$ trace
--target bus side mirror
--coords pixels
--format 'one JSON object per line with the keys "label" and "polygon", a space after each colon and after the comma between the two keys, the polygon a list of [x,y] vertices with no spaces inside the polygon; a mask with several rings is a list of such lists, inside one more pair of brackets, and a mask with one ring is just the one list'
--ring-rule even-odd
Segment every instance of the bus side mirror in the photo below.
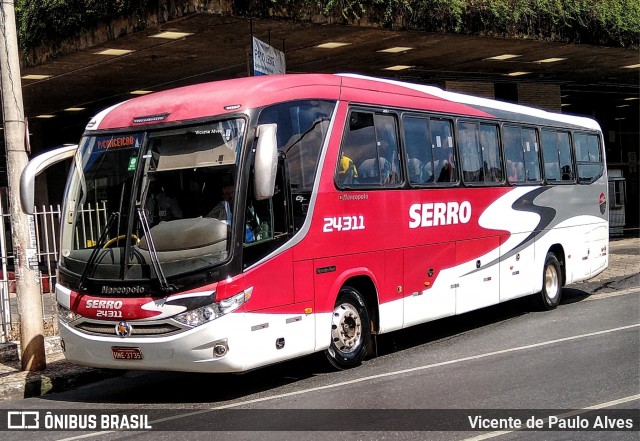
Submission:
{"label": "bus side mirror", "polygon": [[258,138],[255,155],[254,174],[254,196],[256,200],[266,200],[274,196],[277,165],[277,140],[276,136],[277,128],[277,124],[264,124],[257,127],[256,134]]}
{"label": "bus side mirror", "polygon": [[52,165],[63,160],[73,157],[79,145],[77,145],[63,147],[42,153],[30,160],[23,170],[20,180],[20,197],[22,209],[26,214],[34,214],[34,202],[35,180],[36,176]]}

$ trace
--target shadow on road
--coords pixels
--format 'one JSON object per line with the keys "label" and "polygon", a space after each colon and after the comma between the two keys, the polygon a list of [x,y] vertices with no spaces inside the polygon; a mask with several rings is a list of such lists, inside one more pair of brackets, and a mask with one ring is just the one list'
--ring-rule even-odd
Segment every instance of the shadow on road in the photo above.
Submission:
{"label": "shadow on road", "polygon": [[564,288],[562,292],[562,304],[570,304],[582,301],[590,297],[591,294],[579,289],[571,288]]}
{"label": "shadow on road", "polygon": [[[331,370],[322,352],[242,374],[212,374],[138,371],[127,371],[122,375],[78,388],[67,392],[43,396],[42,399],[61,402],[76,402],[124,405],[128,404],[158,406],[177,404],[202,404],[213,406],[250,396],[254,398],[268,395],[271,390],[283,388],[280,392],[286,392],[286,386],[319,376],[342,375]],[[379,336],[376,345],[378,357],[455,337],[468,331],[498,324],[532,312],[529,299],[525,298],[507,302],[477,311],[435,321]],[[589,293],[576,289],[564,288],[562,304],[569,304],[579,302],[589,297]]]}

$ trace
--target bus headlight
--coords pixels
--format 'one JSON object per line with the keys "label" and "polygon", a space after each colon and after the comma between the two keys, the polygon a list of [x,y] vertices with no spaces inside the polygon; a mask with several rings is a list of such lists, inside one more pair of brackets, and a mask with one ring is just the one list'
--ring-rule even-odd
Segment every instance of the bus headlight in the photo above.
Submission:
{"label": "bus headlight", "polygon": [[173,319],[188,326],[194,327],[199,326],[231,312],[237,309],[249,300],[252,292],[252,288],[249,288],[232,297],[195,309],[174,316]]}
{"label": "bus headlight", "polygon": [[82,317],[78,314],[65,307],[58,303],[57,304],[57,311],[59,320],[64,323],[70,323]]}

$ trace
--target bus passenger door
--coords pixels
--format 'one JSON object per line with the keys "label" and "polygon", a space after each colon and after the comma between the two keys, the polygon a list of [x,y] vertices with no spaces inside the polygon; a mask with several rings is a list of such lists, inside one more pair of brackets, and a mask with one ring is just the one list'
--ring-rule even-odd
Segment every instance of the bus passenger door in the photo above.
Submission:
{"label": "bus passenger door", "polygon": [[454,264],[455,252],[455,243],[445,243],[404,249],[404,261],[405,265],[404,276],[404,327],[455,314],[455,281],[451,268]]}
{"label": "bus passenger door", "polygon": [[486,306],[496,304],[500,301],[499,290],[499,255],[500,237],[489,237],[488,238],[460,241],[456,243],[456,261],[461,263],[458,268],[460,272],[456,294],[456,315]]}
{"label": "bus passenger door", "polygon": [[534,274],[535,262],[535,249],[532,240],[527,247],[519,250],[514,249],[531,235],[528,233],[514,233],[507,237],[503,237],[500,247],[500,302],[524,296],[533,293],[534,286],[536,278],[541,278],[541,274]]}

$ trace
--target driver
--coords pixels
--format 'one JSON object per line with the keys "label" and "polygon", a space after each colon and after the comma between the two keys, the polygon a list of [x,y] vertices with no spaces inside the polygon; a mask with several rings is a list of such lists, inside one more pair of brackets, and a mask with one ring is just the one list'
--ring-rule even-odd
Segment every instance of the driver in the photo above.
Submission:
{"label": "driver", "polygon": [[[222,192],[222,199],[211,211],[207,216],[224,222],[231,227],[233,202],[235,195],[235,186],[231,183],[223,185]],[[247,208],[246,215],[245,240],[246,243],[250,243],[256,241],[256,235],[254,234],[255,226],[259,229],[260,221],[251,203]]]}
{"label": "driver", "polygon": [[214,218],[226,223],[227,225],[231,225],[232,215],[231,209],[233,201],[235,194],[235,187],[232,183],[228,183],[222,187],[222,199],[211,211],[207,216],[208,217]]}

